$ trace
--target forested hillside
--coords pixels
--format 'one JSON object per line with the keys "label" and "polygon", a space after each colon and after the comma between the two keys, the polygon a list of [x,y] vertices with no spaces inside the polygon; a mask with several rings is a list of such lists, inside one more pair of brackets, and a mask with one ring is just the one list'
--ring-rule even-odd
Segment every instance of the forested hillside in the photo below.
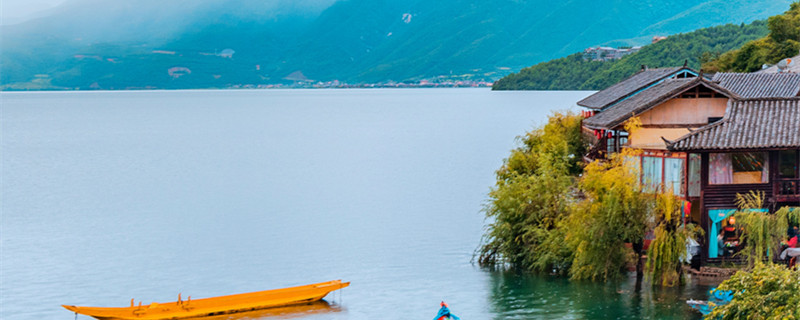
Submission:
{"label": "forested hillside", "polygon": [[749,24],[734,25],[730,24],[702,29],[692,32],[671,36],[664,40],[643,47],[640,51],[612,61],[585,61],[581,53],[577,53],[529,67],[501,79],[493,85],[493,90],[601,90],[633,74],[644,65],[651,67],[665,67],[682,66],[686,61],[689,67],[699,69],[702,64],[723,53],[740,47],[749,41],[763,37],[768,33],[767,22],[757,21]]}
{"label": "forested hillside", "polygon": [[748,42],[738,49],[727,52],[703,64],[703,68],[710,71],[751,72],[761,69],[764,64],[774,64],[782,59],[795,56],[800,54],[800,2],[792,4],[790,10],[783,14],[768,18],[769,35],[759,39]]}

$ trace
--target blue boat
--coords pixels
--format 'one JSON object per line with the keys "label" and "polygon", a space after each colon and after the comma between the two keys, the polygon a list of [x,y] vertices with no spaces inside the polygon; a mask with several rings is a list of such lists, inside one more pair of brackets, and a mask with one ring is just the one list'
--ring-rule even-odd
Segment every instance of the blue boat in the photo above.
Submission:
{"label": "blue boat", "polygon": [[721,290],[713,289],[709,291],[709,300],[695,300],[691,299],[687,301],[687,304],[694,309],[699,311],[704,315],[711,313],[715,307],[719,306],[724,305],[732,301],[734,295],[732,290]]}

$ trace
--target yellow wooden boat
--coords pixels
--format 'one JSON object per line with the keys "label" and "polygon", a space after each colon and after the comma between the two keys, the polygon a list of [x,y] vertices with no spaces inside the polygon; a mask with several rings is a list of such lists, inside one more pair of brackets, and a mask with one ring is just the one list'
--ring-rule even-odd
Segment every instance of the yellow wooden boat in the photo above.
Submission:
{"label": "yellow wooden boat", "polygon": [[148,305],[144,305],[140,302],[135,307],[133,299],[130,307],[86,307],[67,305],[61,305],[65,308],[76,313],[91,316],[100,320],[123,319],[147,319],[151,320],[164,319],[179,319],[211,316],[264,309],[269,308],[308,303],[320,300],[332,291],[349,286],[349,282],[338,280],[326,282],[287,288],[200,299],[181,299],[180,294],[177,301],[165,303],[158,303],[154,302]]}

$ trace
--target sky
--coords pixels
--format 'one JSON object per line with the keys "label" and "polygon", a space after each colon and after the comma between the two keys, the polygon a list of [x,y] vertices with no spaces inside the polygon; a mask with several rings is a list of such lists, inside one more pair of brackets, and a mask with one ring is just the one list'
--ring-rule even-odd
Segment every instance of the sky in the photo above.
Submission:
{"label": "sky", "polygon": [[0,24],[5,25],[20,23],[36,16],[37,13],[45,10],[53,8],[66,1],[67,0],[0,0]]}

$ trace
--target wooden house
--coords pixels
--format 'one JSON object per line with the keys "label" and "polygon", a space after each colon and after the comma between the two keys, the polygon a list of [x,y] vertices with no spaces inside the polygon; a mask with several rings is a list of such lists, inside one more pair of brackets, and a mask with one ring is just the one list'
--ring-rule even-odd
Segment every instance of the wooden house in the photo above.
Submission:
{"label": "wooden house", "polygon": [[[589,96],[576,103],[590,110],[588,114],[592,116],[584,124],[585,135],[591,138],[593,147],[587,156],[587,160],[605,158],[606,154],[620,151],[620,148],[628,143],[628,134],[623,130],[619,130],[624,126],[620,125],[613,126],[605,120],[611,116],[602,114],[608,112],[623,116],[628,114],[627,110],[641,98],[646,96],[650,96],[654,91],[662,88],[661,84],[668,80],[694,78],[698,76],[697,72],[689,68],[663,68],[649,69],[643,66],[641,70],[628,78],[605,89]],[[621,121],[627,120],[629,116]],[[632,98],[638,98],[631,101]]]}
{"label": "wooden house", "polygon": [[[709,237],[719,229],[719,221],[735,208],[735,194],[755,190],[764,190],[772,209],[784,205],[798,205],[798,148],[800,140],[800,112],[797,108],[800,103],[800,74],[792,73],[771,74],[761,73],[719,73],[710,78],[686,67],[644,70],[621,82],[581,100],[578,104],[591,110],[590,116],[583,120],[584,131],[592,135],[594,145],[586,158],[590,160],[602,158],[623,148],[634,148],[644,150],[638,160],[641,181],[648,190],[669,190],[686,200],[691,209],[690,219],[701,224]],[[633,134],[625,133],[624,124],[633,116],[640,118],[641,128]],[[716,259],[714,246],[709,250],[709,241],[704,241],[704,261]]]}
{"label": "wooden house", "polygon": [[700,160],[688,172],[686,178],[695,191],[690,193],[690,198],[699,205],[701,216],[699,221],[706,231],[702,257],[706,261],[714,261],[720,257],[716,239],[723,220],[736,210],[735,199],[737,193],[743,194],[752,190],[764,192],[769,211],[773,211],[784,206],[800,206],[800,104],[800,98],[752,98],[730,100],[724,118],[713,124],[706,126],[668,143],[668,150],[687,154],[687,161]]}
{"label": "wooden house", "polygon": [[[600,138],[593,150],[601,149],[607,153],[619,152],[623,147],[641,149],[643,152],[638,160],[640,164],[641,181],[651,190],[671,189],[678,196],[686,196],[688,190],[683,177],[687,167],[685,153],[668,150],[666,141],[673,140],[723,118],[728,101],[739,96],[701,76],[686,78],[668,78],[656,83],[584,120],[583,127],[594,132],[600,132]],[[629,134],[624,128],[627,121],[634,116],[639,118],[642,127],[634,134]]]}

